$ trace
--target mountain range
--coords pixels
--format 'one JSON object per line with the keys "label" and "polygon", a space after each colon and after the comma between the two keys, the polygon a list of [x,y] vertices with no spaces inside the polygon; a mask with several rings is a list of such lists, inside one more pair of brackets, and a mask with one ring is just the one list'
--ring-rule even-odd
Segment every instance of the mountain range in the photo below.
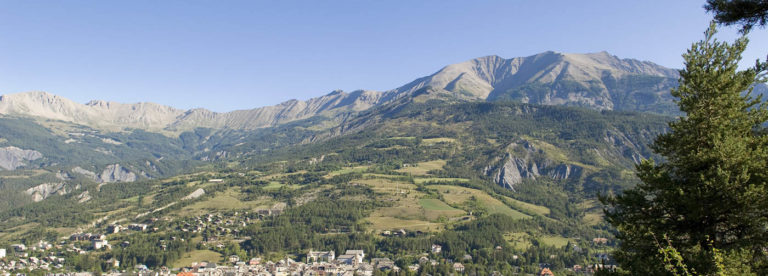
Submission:
{"label": "mountain range", "polygon": [[[63,271],[123,269],[129,271],[141,264],[154,268],[187,266],[200,261],[221,262],[226,256],[259,257],[278,262],[284,254],[301,256],[310,250],[364,249],[372,260],[395,259],[402,268],[424,258],[460,260],[483,276],[494,271],[537,273],[544,261],[560,273],[578,265],[605,263],[605,252],[615,245],[614,230],[605,222],[597,194],[618,193],[637,184],[635,166],[643,159],[658,157],[649,146],[679,113],[669,91],[677,85],[678,71],[644,61],[618,58],[607,53],[573,54],[546,52],[532,56],[506,59],[494,55],[447,66],[434,73],[388,91],[335,91],[309,100],[291,100],[277,105],[220,113],[202,109],[185,110],[152,103],[128,104],[96,100],[83,104],[46,92],[30,92],[0,96],[0,249],[15,244],[69,243],[57,255],[65,258]],[[103,234],[114,248],[103,250],[78,239],[85,233]],[[755,94],[765,94],[768,90],[763,84],[755,86]],[[443,252],[434,252],[435,246],[443,245]],[[82,252],[67,251],[84,247]]]}
{"label": "mountain range", "polygon": [[[486,56],[447,66],[434,73],[388,91],[361,90],[350,92],[337,91],[307,100],[290,100],[277,105],[220,113],[200,108],[184,110],[153,103],[128,104],[96,100],[83,104],[47,92],[29,92],[0,96],[0,172],[6,171],[7,177],[0,176],[0,188],[27,192],[36,202],[78,185],[73,183],[100,183],[126,182],[172,176],[211,160],[242,160],[246,158],[260,158],[282,148],[320,142],[385,123],[400,110],[416,103],[435,101],[448,103],[516,102],[536,106],[562,106],[604,111],[648,112],[664,116],[679,115],[669,91],[677,84],[678,71],[649,62],[619,58],[608,53],[570,54],[549,51],[532,56],[507,59],[497,56]],[[571,170],[579,170],[584,166],[559,165],[533,158],[537,154],[530,153],[523,156],[502,156],[493,162],[476,165],[498,184],[510,188],[524,180],[542,174],[569,175]],[[649,134],[645,133],[641,142],[628,138],[626,130],[613,130],[602,138],[614,142],[618,148],[602,149],[613,153],[614,162],[630,164],[648,156],[643,144],[649,142]],[[515,141],[528,152],[535,143],[524,139]],[[31,177],[20,177],[16,174],[37,169],[45,169]],[[766,85],[757,85],[757,95],[767,92]],[[19,198],[5,193],[8,205]],[[570,114],[565,109],[552,112]],[[625,153],[615,152],[622,147]]]}
{"label": "mountain range", "polygon": [[326,95],[306,100],[290,100],[277,105],[222,113],[201,109],[184,110],[152,103],[127,104],[97,100],[82,104],[45,92],[30,92],[0,96],[0,114],[58,120],[113,131],[128,128],[175,134],[200,127],[219,129],[240,129],[249,130],[275,126],[284,123],[320,115],[331,117],[339,113],[356,112],[387,103],[428,86],[441,95],[469,101],[500,101],[507,100],[533,104],[577,106],[601,110],[648,111],[663,114],[675,114],[676,110],[668,91],[676,85],[677,71],[650,62],[619,58],[604,52],[585,54],[564,54],[550,51],[531,56],[507,59],[497,56],[487,56],[447,66],[431,75],[417,79],[398,88],[382,92],[363,90],[350,92],[334,91]]}

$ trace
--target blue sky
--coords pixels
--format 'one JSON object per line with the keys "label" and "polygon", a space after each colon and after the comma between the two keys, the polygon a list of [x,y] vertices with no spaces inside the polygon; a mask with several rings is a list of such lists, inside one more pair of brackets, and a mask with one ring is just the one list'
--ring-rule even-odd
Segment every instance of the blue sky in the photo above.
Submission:
{"label": "blue sky", "polygon": [[[704,0],[594,1],[362,1],[142,1],[70,1],[0,0],[0,94],[44,90],[80,102],[97,99],[130,103],[148,101],[184,108],[204,107],[218,112],[272,105],[290,99],[306,99],[340,89],[347,91],[358,89],[387,90],[432,73],[444,66],[477,57],[495,54],[507,58],[530,55],[549,50],[576,53],[607,51],[620,57],[647,60],[677,69],[682,66],[681,54],[694,42],[700,39],[712,16],[703,10]],[[745,57],[749,64],[768,55],[768,31],[757,29],[750,36],[752,41]],[[736,37],[734,28],[722,27],[720,38],[727,41]]]}

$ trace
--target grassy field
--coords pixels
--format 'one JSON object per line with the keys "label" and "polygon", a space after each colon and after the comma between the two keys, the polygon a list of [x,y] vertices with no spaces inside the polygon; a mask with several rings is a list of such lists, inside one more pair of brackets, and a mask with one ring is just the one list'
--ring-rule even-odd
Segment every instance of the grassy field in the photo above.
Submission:
{"label": "grassy field", "polygon": [[578,204],[579,208],[585,211],[585,215],[581,221],[587,225],[593,226],[603,221],[603,211],[600,203],[596,200],[586,200]]}
{"label": "grassy field", "polygon": [[[442,227],[442,223],[434,222],[441,218],[449,219],[465,215],[463,210],[456,209],[443,202],[438,199],[422,199],[426,194],[415,190],[416,185],[408,183],[399,182],[387,179],[365,179],[356,182],[370,187],[379,194],[378,200],[392,202],[393,206],[380,208],[374,211],[367,220],[373,224],[373,228],[379,230],[390,230],[394,227],[404,228],[406,226],[413,230],[427,230],[427,228],[434,230],[438,226]],[[402,222],[404,226],[398,223],[392,223],[393,221]]]}
{"label": "grassy field", "polygon": [[263,180],[267,181],[276,179],[282,177],[293,175],[308,173],[307,172],[306,170],[299,170],[299,171],[288,173],[279,173],[267,175],[260,178],[262,180]]}
{"label": "grassy field", "polygon": [[203,181],[191,181],[187,183],[186,184],[187,187],[192,187],[196,186],[203,183],[201,182]]}
{"label": "grassy field", "polygon": [[453,138],[427,138],[429,139],[424,139],[422,140],[422,144],[427,145],[432,145],[440,143],[454,143],[457,141]]}
{"label": "grassy field", "polygon": [[456,186],[442,185],[427,186],[443,194],[443,195],[447,203],[452,204],[463,204],[469,200],[473,196],[477,198],[482,207],[486,209],[490,213],[498,213],[507,215],[519,219],[531,217],[530,216],[511,208],[499,200],[480,190]]}
{"label": "grassy field", "polygon": [[445,203],[436,199],[419,199],[417,195],[412,194],[410,195],[404,195],[394,202],[396,206],[381,208],[375,211],[370,217],[388,217],[406,220],[417,220],[425,222],[433,221],[437,220],[441,217],[450,218],[464,215],[466,213],[461,210],[453,208]]}
{"label": "grassy field", "polygon": [[419,199],[418,201],[420,206],[424,211],[424,216],[429,220],[435,220],[441,217],[448,218],[456,217],[465,215],[467,213],[465,211],[454,208],[448,205],[444,202],[437,199]]}
{"label": "grassy field", "polygon": [[370,178],[389,179],[395,179],[403,176],[395,175],[380,174],[374,173],[365,173],[362,175],[366,178]]}
{"label": "grassy field", "polygon": [[0,171],[0,178],[9,179],[25,179],[33,177],[37,177],[50,172],[43,170],[23,170],[21,171]]}
{"label": "grassy field", "polygon": [[268,185],[264,186],[263,189],[267,190],[274,189],[278,189],[283,186],[286,185],[276,181],[270,181]]}
{"label": "grassy field", "polygon": [[289,185],[276,181],[270,181],[269,184],[263,187],[264,190],[276,190],[282,188],[280,187],[285,187],[291,189],[296,189],[300,187],[299,185]]}
{"label": "grassy field", "polygon": [[505,236],[504,237],[511,246],[515,249],[521,251],[523,251],[530,247],[532,244],[527,233],[507,233],[503,235]]}
{"label": "grassy field", "polygon": [[7,241],[20,238],[19,236],[30,231],[40,225],[37,223],[27,223],[19,226],[8,229],[0,229],[0,241]]}
{"label": "grassy field", "polygon": [[364,172],[371,166],[358,166],[354,167],[346,167],[336,171],[331,172],[324,177],[329,178],[330,178],[338,175],[350,173],[359,172]]}
{"label": "grassy field", "polygon": [[603,214],[601,213],[586,213],[582,220],[584,224],[589,225],[587,226],[592,226],[596,225],[602,221],[603,221]]}
{"label": "grassy field", "polygon": [[210,210],[220,210],[243,209],[248,209],[267,208],[272,202],[266,200],[252,201],[241,201],[237,196],[239,193],[239,188],[233,188],[223,192],[217,193],[216,196],[203,201],[196,202],[193,204],[186,206],[177,212],[180,216],[193,215],[199,215],[207,213]]}
{"label": "grassy field", "polygon": [[393,140],[411,140],[416,139],[416,137],[410,136],[397,136],[393,137],[389,137],[388,139]]}
{"label": "grassy field", "polygon": [[221,261],[222,257],[219,253],[213,251],[207,250],[195,250],[184,254],[182,258],[173,263],[172,268],[178,268],[188,266],[194,262],[198,262],[206,261],[217,262]]}
{"label": "grassy field", "polygon": [[504,199],[511,203],[513,205],[526,211],[530,213],[539,214],[537,215],[545,216],[550,214],[550,209],[544,206],[537,205],[525,202],[508,197],[504,197]]}
{"label": "grassy field", "polygon": [[[514,248],[518,250],[525,250],[533,244],[531,240],[535,238],[525,232],[515,232],[513,233],[506,233],[504,237],[510,245]],[[566,246],[571,239],[559,236],[549,235],[543,235],[536,238],[541,244],[548,246],[561,247]]]}
{"label": "grassy field", "polygon": [[50,228],[50,230],[52,230],[60,234],[61,235],[67,235],[67,236],[72,234],[78,230],[77,228],[70,228],[63,227],[59,228]]}
{"label": "grassy field", "polygon": [[434,161],[422,162],[419,163],[414,166],[405,167],[397,170],[399,172],[408,173],[414,175],[427,175],[429,170],[437,170],[443,168],[447,162],[444,160],[432,160]]}
{"label": "grassy field", "polygon": [[371,223],[370,228],[376,232],[380,232],[386,230],[391,230],[404,229],[410,231],[439,231],[444,229],[444,225],[440,223],[435,223],[427,221],[419,220],[412,220],[402,219],[391,217],[371,216],[365,220]]}
{"label": "grassy field", "polygon": [[463,183],[469,182],[469,179],[461,178],[444,178],[428,177],[426,178],[414,178],[414,182],[418,184],[425,183],[442,183],[461,182],[465,182]]}
{"label": "grassy field", "polygon": [[545,235],[546,236],[541,236],[539,239],[540,242],[546,245],[560,248],[561,247],[566,246],[570,239],[563,237],[559,236]]}
{"label": "grassy field", "polygon": [[377,179],[373,179],[355,180],[354,182],[366,185],[370,187],[377,192],[392,193],[415,190],[416,185],[397,181],[388,179],[383,179],[379,178]]}
{"label": "grassy field", "polygon": [[383,179],[369,179],[356,181],[359,183],[369,186],[375,191],[379,193],[382,200],[395,202],[395,206],[377,209],[371,217],[388,217],[415,220],[425,220],[424,210],[417,201],[423,194],[419,192],[415,191],[416,186],[414,184],[404,183]]}
{"label": "grassy field", "polygon": [[203,175],[213,176],[214,174],[210,172],[200,172],[196,173],[180,175],[168,178],[161,181],[161,183],[166,183],[183,180]]}
{"label": "grassy field", "polygon": [[422,207],[427,210],[445,211],[458,210],[437,199],[419,199],[419,202]]}

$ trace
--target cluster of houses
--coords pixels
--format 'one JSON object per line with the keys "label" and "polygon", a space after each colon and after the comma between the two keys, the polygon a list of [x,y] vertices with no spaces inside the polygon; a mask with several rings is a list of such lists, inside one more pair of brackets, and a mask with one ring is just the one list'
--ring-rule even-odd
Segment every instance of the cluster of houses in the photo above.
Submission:
{"label": "cluster of houses", "polygon": [[[147,224],[137,224],[123,226],[116,224],[112,224],[106,227],[106,234],[101,234],[95,233],[76,233],[69,236],[68,240],[62,240],[55,244],[45,241],[40,241],[34,244],[29,245],[21,244],[12,244],[9,249],[0,248],[0,275],[21,271],[43,270],[54,271],[62,269],[66,260],[62,256],[74,254],[83,255],[95,250],[110,250],[112,247],[106,235],[118,233],[124,230],[130,230],[139,232],[143,232],[151,230]],[[121,246],[127,246],[126,241]]]}
{"label": "cluster of houses", "polygon": [[107,239],[106,235],[102,234],[82,233],[77,233],[70,236],[70,241],[90,241],[90,249],[94,250],[107,249],[111,249],[112,247]]}
{"label": "cluster of houses", "polygon": [[[149,273],[157,275],[170,275],[181,272],[177,275],[191,276],[216,275],[261,275],[265,276],[290,275],[372,275],[377,270],[398,272],[405,269],[415,272],[425,265],[437,266],[440,262],[429,257],[431,252],[433,256],[442,253],[442,246],[434,243],[428,252],[423,254],[417,262],[404,268],[398,267],[394,261],[388,258],[372,258],[366,262],[364,250],[346,250],[344,254],[338,255],[333,251],[318,251],[310,250],[302,262],[287,258],[275,262],[269,261],[264,262],[261,258],[253,258],[247,261],[241,259],[236,255],[228,256],[226,265],[219,265],[214,262],[199,262],[172,272],[167,267],[153,272],[143,265],[137,265],[134,270],[143,273]],[[63,243],[55,245],[41,241],[28,247],[22,244],[11,245],[11,252],[6,252],[6,249],[0,249],[0,275],[8,275],[19,271],[42,270],[55,271],[64,268],[65,259],[59,256],[64,252],[73,252],[85,255],[88,251],[76,247],[74,243]],[[70,236],[70,241],[90,241],[93,245],[91,249],[99,249],[108,246],[105,236],[100,234],[79,233]],[[598,265],[584,267],[576,265],[568,270],[578,273],[592,274],[601,269],[615,269],[615,266],[605,267]],[[463,273],[466,267],[460,262],[454,262],[450,265],[456,273]],[[541,266],[541,275],[555,275],[545,266]],[[116,260],[109,261],[116,269],[120,263]],[[472,256],[465,254],[463,261],[472,261]],[[12,260],[6,258],[8,254],[15,256]],[[97,245],[103,241],[104,245]]]}
{"label": "cluster of houses", "polygon": [[0,273],[9,273],[20,270],[44,270],[59,269],[63,268],[63,266],[65,259],[60,257],[50,256],[39,258],[36,257],[20,258],[17,260],[0,260]]}
{"label": "cluster of houses", "polygon": [[[365,261],[365,254],[363,250],[346,250],[344,254],[338,255],[333,251],[316,251],[310,250],[303,263],[287,258],[274,262],[270,261],[264,262],[259,258],[254,258],[248,261],[241,261],[238,256],[230,256],[228,260],[232,266],[221,266],[211,262],[194,263],[189,267],[183,268],[179,275],[259,275],[267,276],[290,275],[341,275],[345,276],[362,275],[372,276],[375,270],[391,271],[398,272],[402,270],[394,261],[388,258],[371,258],[369,262]],[[437,265],[438,261],[423,257],[418,264],[409,265],[406,269],[417,272],[421,266],[426,264]],[[453,267],[458,273],[463,272],[464,266],[457,262]]]}
{"label": "cluster of houses", "polygon": [[184,232],[199,233],[208,230],[213,230],[214,234],[218,236],[233,234],[237,235],[240,229],[256,222],[268,216],[280,215],[287,206],[285,203],[278,203],[269,208],[258,209],[253,212],[235,212],[230,214],[212,213],[194,217],[185,220],[178,226],[176,230]]}
{"label": "cluster of houses", "polygon": [[[347,250],[339,256],[333,251],[309,251],[304,260],[298,261],[288,258],[275,262],[263,262],[259,257],[248,260],[242,260],[237,256],[227,257],[228,265],[220,266],[213,262],[199,262],[180,270],[187,275],[353,275],[371,275],[377,270],[397,272],[403,270],[417,271],[426,265],[437,266],[439,261],[429,258],[429,253],[436,255],[442,253],[442,246],[435,244],[416,262],[401,269],[390,258],[372,258],[366,262],[364,250]],[[113,224],[106,226],[105,234],[83,233],[72,234],[68,241],[62,241],[56,245],[43,241],[31,245],[15,244],[7,249],[0,248],[0,276],[10,273],[29,270],[41,270],[56,271],[63,268],[65,259],[57,256],[65,256],[67,252],[77,254],[86,254],[94,250],[110,250],[112,246],[107,238],[107,234],[115,234],[125,231],[147,232],[159,230],[152,225],[141,223],[133,223],[128,225]],[[241,230],[267,216],[280,214],[286,206],[276,205],[270,208],[249,212],[215,213],[179,220],[170,225],[170,229],[181,232],[204,233],[202,245],[223,246],[219,239],[226,238],[237,242]],[[598,270],[607,268],[596,265],[584,267],[577,265],[567,270],[579,273],[591,274]],[[449,262],[455,272],[460,273],[464,272],[465,268],[462,262],[472,262],[472,256],[466,255],[461,262]],[[404,236],[422,234],[417,232],[409,233],[402,229],[381,232],[381,236]],[[592,242],[599,245],[608,243],[607,238],[595,238]],[[166,275],[172,273],[167,269],[153,272]],[[135,268],[136,271],[150,272],[145,266]],[[551,273],[546,267],[542,267],[542,276]],[[119,267],[119,261],[109,260],[115,268]],[[607,260],[608,255],[603,253],[599,258]],[[161,249],[165,249],[165,244],[160,244]],[[128,246],[127,241],[120,246]],[[147,220],[155,222],[157,218]],[[161,225],[153,225],[157,227],[165,227]]]}
{"label": "cluster of houses", "polygon": [[[11,245],[11,252],[4,248],[0,249],[0,274],[7,274],[21,270],[44,270],[59,269],[63,267],[65,259],[57,256],[59,252],[53,252],[55,249],[60,251],[65,248],[61,245],[54,245],[45,241],[39,241],[38,243],[28,246],[21,244],[15,244]],[[66,248],[67,251],[74,252],[73,248]],[[12,256],[14,258],[8,258]]]}
{"label": "cluster of houses", "polygon": [[183,221],[178,225],[176,230],[183,232],[200,233],[207,230],[212,230],[215,235],[221,236],[229,234],[237,234],[240,227],[244,227],[255,222],[257,219],[253,218],[253,214],[246,212],[242,214],[236,212],[231,216],[220,214],[208,214],[187,219]]}

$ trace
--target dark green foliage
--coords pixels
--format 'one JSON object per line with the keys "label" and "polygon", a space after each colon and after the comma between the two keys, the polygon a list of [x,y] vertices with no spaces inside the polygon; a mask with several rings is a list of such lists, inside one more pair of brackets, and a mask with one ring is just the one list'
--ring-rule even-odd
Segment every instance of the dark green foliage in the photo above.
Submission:
{"label": "dark green foliage", "polygon": [[[143,264],[152,267],[157,267],[169,265],[181,257],[183,253],[193,249],[188,236],[176,236],[173,240],[170,235],[135,235],[125,240],[131,244],[124,248],[118,247],[111,252],[112,256],[116,259],[121,261],[121,267],[131,268],[137,264]],[[161,245],[165,245],[166,249],[161,251]]]}
{"label": "dark green foliage", "polygon": [[[512,232],[526,232],[535,229],[541,233],[569,236],[569,227],[544,219],[516,220],[504,215],[497,214],[481,218],[475,221],[467,222],[433,236],[429,235],[422,236],[394,237],[383,239],[377,245],[377,250],[386,256],[399,256],[411,254],[416,256],[423,252],[428,252],[433,244],[442,245],[442,252],[434,257],[461,262],[479,273],[488,274],[494,271],[501,271],[506,274],[518,272],[539,273],[539,264],[547,264],[556,270],[563,270],[576,264],[581,264],[596,261],[589,250],[582,244],[581,249],[575,250],[574,243],[562,248],[557,248],[537,245],[525,250],[516,250],[509,246],[502,235]],[[464,260],[465,254],[472,257],[471,261]],[[551,254],[557,256],[555,259],[550,258]],[[513,259],[516,254],[517,260]]]}
{"label": "dark green foliage", "polygon": [[[618,196],[605,198],[607,220],[616,227],[621,244],[616,256],[622,267],[635,274],[657,275],[682,273],[686,271],[701,275],[726,274],[725,262],[748,266],[761,275],[768,272],[764,248],[768,245],[768,173],[768,136],[764,135],[764,125],[768,119],[768,106],[759,99],[741,94],[756,82],[764,81],[765,63],[743,71],[738,71],[738,62],[747,44],[746,38],[739,38],[733,45],[714,40],[715,29],[713,24],[706,33],[706,39],[697,43],[684,55],[686,66],[681,72],[680,87],[672,91],[684,116],[669,124],[670,131],[658,137],[653,146],[654,151],[666,158],[664,162],[644,161],[637,168],[642,183]],[[678,256],[687,269],[683,269],[678,263],[669,260],[670,256]]]}
{"label": "dark green foliage", "polygon": [[39,202],[33,205],[28,205],[0,213],[0,220],[5,227],[34,222],[50,227],[75,227],[79,225],[88,223],[95,218],[92,212],[83,209],[76,201],[61,197],[54,197],[47,200]]}
{"label": "dark green foliage", "polygon": [[768,19],[768,1],[764,0],[707,0],[705,7],[706,10],[715,14],[715,20],[719,23],[727,25],[741,25],[743,34],[747,32],[755,26],[764,27]]}
{"label": "dark green foliage", "polygon": [[[351,248],[362,248],[368,251],[372,251],[372,236],[362,233],[363,227],[358,224],[361,219],[369,215],[374,208],[383,206],[382,203],[373,202],[373,193],[370,189],[360,186],[349,186],[338,192],[327,191],[319,196],[324,200],[316,200],[288,210],[282,215],[271,217],[260,225],[249,228],[244,232],[254,238],[244,243],[245,249],[263,254],[271,252],[295,252],[310,248],[318,250],[334,250],[338,252]],[[365,201],[355,201],[340,199],[346,196],[354,196],[359,195],[367,197],[371,200]]]}

